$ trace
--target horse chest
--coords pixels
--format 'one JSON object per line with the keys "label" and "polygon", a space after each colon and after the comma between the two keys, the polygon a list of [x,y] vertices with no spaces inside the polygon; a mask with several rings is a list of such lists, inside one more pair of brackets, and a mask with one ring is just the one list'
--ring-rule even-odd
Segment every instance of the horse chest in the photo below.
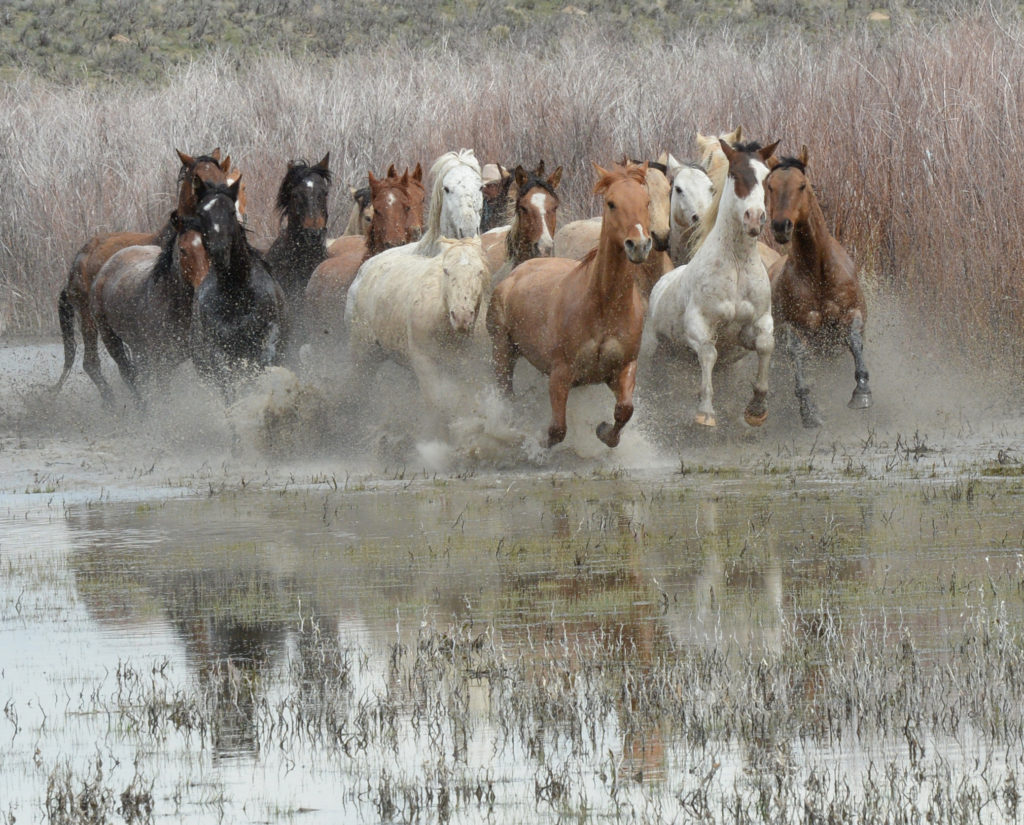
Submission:
{"label": "horse chest", "polygon": [[604,336],[587,339],[578,350],[573,361],[573,373],[578,383],[590,383],[603,382],[621,370],[628,360],[627,348],[620,338],[612,336]]}

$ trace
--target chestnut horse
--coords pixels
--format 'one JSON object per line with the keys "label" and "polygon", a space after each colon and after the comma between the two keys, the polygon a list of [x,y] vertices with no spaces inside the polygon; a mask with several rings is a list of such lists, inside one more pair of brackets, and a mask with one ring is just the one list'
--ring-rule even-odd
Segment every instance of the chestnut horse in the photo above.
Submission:
{"label": "chestnut horse", "polygon": [[[328,241],[327,257],[351,251],[350,242],[344,239],[350,237],[364,238],[370,230],[374,212],[373,197],[370,185],[357,190],[350,187],[355,203],[347,226],[343,235]],[[409,174],[410,186],[408,193],[410,200],[409,224],[408,229],[409,236],[407,242],[418,240],[423,235],[423,217],[425,197],[425,190],[422,182],[423,174],[421,163],[417,163],[415,169]],[[398,177],[395,165],[391,164],[387,172],[387,177]]]}
{"label": "chestnut horse", "polygon": [[329,152],[314,166],[302,161],[291,162],[280,185],[276,201],[276,208],[284,224],[278,236],[267,251],[263,259],[284,291],[292,312],[298,313],[306,286],[313,271],[327,256],[325,239],[328,216],[327,202],[331,180]]}
{"label": "chestnut horse", "polygon": [[482,234],[481,239],[495,283],[499,282],[517,265],[531,258],[552,256],[553,240],[560,201],[556,191],[562,175],[562,167],[558,167],[550,176],[545,177],[544,161],[532,172],[527,172],[520,164],[509,178],[514,179],[516,186],[515,202],[511,225],[492,229]]}
{"label": "chestnut horse", "polygon": [[209,262],[209,272],[195,292],[189,336],[189,350],[198,374],[219,387],[227,400],[231,402],[237,381],[279,362],[287,344],[286,300],[283,290],[270,274],[257,251],[250,246],[234,212],[240,184],[207,184],[196,180],[197,216]]}
{"label": "chestnut horse", "polygon": [[176,234],[170,236],[163,246],[147,245],[128,246],[112,255],[97,273],[91,288],[89,313],[104,344],[140,406],[144,403],[144,390],[149,390],[154,381],[164,380],[177,365],[188,358],[188,340],[194,291],[208,273],[209,263],[195,217],[183,219],[173,212],[170,223]]}
{"label": "chestnut horse", "polygon": [[853,355],[856,384],[847,406],[853,410],[871,407],[872,399],[863,352],[863,332],[866,320],[866,303],[854,263],[844,248],[830,233],[807,173],[808,150],[805,144],[799,156],[769,161],[771,169],[765,184],[768,210],[775,239],[779,244],[789,244],[789,254],[778,261],[771,269],[773,315],[776,323],[784,328],[786,347],[795,367],[795,392],[799,402],[802,422],[805,427],[820,426],[821,419],[810,395],[803,371],[808,344],[815,354],[825,354],[844,344]]}
{"label": "chestnut horse", "polygon": [[422,231],[424,190],[417,173],[410,174],[407,169],[400,178],[392,164],[386,177],[379,179],[370,172],[368,176],[373,218],[365,236],[343,236],[334,242],[335,253],[315,269],[307,285],[305,295],[305,331],[319,340],[329,339],[335,341],[341,339],[348,290],[362,262],[384,250],[409,243],[417,239]]}
{"label": "chestnut horse", "polygon": [[765,163],[778,143],[762,148],[737,144],[735,148],[722,140],[721,147],[730,164],[725,183],[716,195],[718,218],[706,240],[689,263],[666,273],[651,294],[649,324],[660,345],[681,344],[694,351],[701,367],[700,401],[695,422],[710,427],[717,425],[713,406],[712,373],[716,364],[738,359],[751,350],[757,350],[758,364],[753,396],[745,411],[745,420],[752,426],[760,426],[767,416],[768,369],[774,345],[770,282],[757,248],[757,239],[766,221],[763,182],[769,172]]}
{"label": "chestnut horse", "polygon": [[647,163],[614,167],[609,172],[594,164],[599,177],[594,192],[604,196],[604,208],[599,245],[581,261],[555,258],[535,258],[520,265],[495,288],[487,315],[487,328],[492,338],[495,375],[504,394],[511,396],[514,365],[521,355],[548,377],[552,419],[547,432],[547,447],[561,442],[566,436],[566,405],[570,388],[585,384],[606,383],[616,395],[613,426],[604,421],[597,427],[597,436],[611,448],[618,444],[621,431],[632,415],[637,363],[646,305],[638,284],[638,270],[651,252],[650,199],[646,185]]}
{"label": "chestnut horse", "polygon": [[[113,404],[113,394],[101,371],[97,341],[97,329],[89,310],[90,292],[94,280],[101,267],[118,250],[135,245],[154,245],[165,249],[177,233],[169,220],[157,233],[136,233],[130,232],[108,233],[95,236],[79,249],[74,258],[67,277],[67,281],[58,298],[58,313],[64,348],[64,364],[61,376],[53,388],[53,392],[59,392],[67,378],[73,365],[76,352],[74,321],[77,312],[83,341],[83,368],[98,389],[104,401],[108,406]],[[192,182],[196,177],[210,182],[225,182],[231,168],[230,155],[221,160],[220,148],[216,148],[208,155],[193,157],[177,151],[180,160],[178,201],[175,213],[183,220],[194,214],[195,206]],[[238,174],[236,169],[229,174]]]}

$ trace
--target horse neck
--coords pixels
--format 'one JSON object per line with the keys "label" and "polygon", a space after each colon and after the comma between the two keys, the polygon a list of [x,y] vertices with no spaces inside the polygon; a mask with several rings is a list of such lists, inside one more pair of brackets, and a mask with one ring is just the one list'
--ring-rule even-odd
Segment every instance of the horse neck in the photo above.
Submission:
{"label": "horse neck", "polygon": [[732,208],[733,197],[727,201],[724,196],[719,207],[718,216],[700,247],[716,248],[723,251],[738,262],[757,256],[757,239],[751,236],[744,231],[741,220],[736,216]]}
{"label": "horse neck", "polygon": [[[228,290],[242,288],[247,284],[251,269],[251,253],[240,226],[232,239],[228,260],[225,266],[217,268],[217,282],[220,287]],[[211,260],[211,271],[216,263]]]}
{"label": "horse neck", "polygon": [[596,255],[590,264],[590,271],[593,277],[597,295],[603,309],[627,311],[631,308],[631,304],[623,299],[637,286],[638,265],[629,261],[622,245],[614,243],[610,237],[602,233],[599,242]]}
{"label": "horse neck", "polygon": [[815,273],[823,272],[822,263],[827,252],[831,238],[821,208],[815,196],[811,194],[807,218],[794,224],[791,245],[791,255],[800,268]]}
{"label": "horse neck", "polygon": [[517,209],[511,223],[505,242],[507,260],[517,265],[531,258],[533,253],[532,244],[523,232]]}

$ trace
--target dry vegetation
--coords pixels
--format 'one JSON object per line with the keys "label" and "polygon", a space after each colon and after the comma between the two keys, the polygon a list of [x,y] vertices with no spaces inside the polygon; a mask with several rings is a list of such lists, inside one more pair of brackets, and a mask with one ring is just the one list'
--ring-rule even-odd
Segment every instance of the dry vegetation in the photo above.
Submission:
{"label": "dry vegetation", "polygon": [[[297,59],[279,55],[243,60],[234,52],[209,52],[169,70],[159,85],[125,81],[58,83],[26,71],[0,89],[0,215],[0,310],[14,332],[55,332],[55,298],[76,248],[96,231],[156,227],[171,207],[177,147],[194,153],[222,146],[246,173],[253,237],[264,244],[276,231],[271,197],[290,157],[318,158],[329,149],[338,181],[356,183],[372,168],[430,162],[441,151],[470,145],[483,160],[534,163],[540,158],[565,167],[562,221],[590,212],[591,162],[670,149],[680,158],[690,157],[694,133],[742,125],[751,138],[780,139],[787,154],[809,145],[812,174],[830,222],[864,268],[877,302],[896,292],[925,313],[942,317],[941,329],[971,351],[1010,352],[1020,362],[1024,298],[1020,263],[1024,258],[1024,173],[1019,111],[1024,104],[1024,23],[1015,11],[986,8],[925,23],[920,15],[836,31],[823,40],[792,27],[760,40],[730,32],[687,29],[606,36],[607,29],[583,17],[544,37],[469,35],[457,28],[414,47],[399,44],[363,47],[336,59]],[[337,185],[332,200],[333,230],[339,231],[348,209],[347,187]],[[784,4],[757,4],[779,13]]]}

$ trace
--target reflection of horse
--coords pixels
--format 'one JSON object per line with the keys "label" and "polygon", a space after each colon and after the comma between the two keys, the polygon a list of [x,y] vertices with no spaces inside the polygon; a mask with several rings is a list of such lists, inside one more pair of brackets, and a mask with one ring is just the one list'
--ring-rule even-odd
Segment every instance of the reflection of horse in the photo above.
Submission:
{"label": "reflection of horse", "polygon": [[417,378],[421,391],[436,412],[451,414],[451,403],[459,397],[450,390],[453,380],[470,372],[472,364],[485,360],[487,350],[482,310],[489,298],[491,275],[478,237],[463,239],[440,239],[441,254],[428,258],[399,248],[371,259],[361,267],[358,280],[350,290],[346,313],[349,331],[349,353],[355,381],[378,361],[387,358],[412,368]]}
{"label": "reflection of horse", "polygon": [[770,284],[757,248],[757,239],[766,220],[763,182],[769,171],[765,163],[777,144],[765,148],[738,145],[735,149],[723,140],[720,145],[730,163],[726,184],[716,193],[718,220],[690,263],[668,272],[655,287],[650,301],[650,324],[660,344],[685,344],[696,353],[701,369],[701,391],[696,423],[707,426],[716,426],[712,397],[712,372],[716,362],[735,360],[751,349],[758,353],[758,367],[753,396],[744,413],[748,425],[760,425],[767,417],[768,366],[774,347]]}
{"label": "reflection of horse", "polygon": [[184,221],[175,213],[170,222],[177,232],[165,241],[163,248],[154,245],[128,246],[111,256],[96,275],[91,288],[89,311],[100,336],[124,379],[140,403],[142,398],[140,383],[148,386],[155,380],[164,379],[174,367],[188,358],[188,341],[192,301],[195,289],[205,278],[209,265],[194,218]]}
{"label": "reflection of horse", "polygon": [[[67,282],[58,298],[58,312],[64,348],[64,364],[62,373],[53,389],[59,391],[67,379],[74,362],[76,346],[73,320],[77,311],[83,342],[83,369],[97,387],[105,403],[109,406],[113,404],[113,394],[101,371],[97,342],[97,329],[89,309],[91,287],[98,272],[114,253],[126,247],[136,245],[154,245],[164,248],[178,232],[169,220],[157,233],[109,233],[95,236],[78,250],[68,273]],[[230,165],[230,157],[221,158],[219,148],[206,155],[201,155],[195,158],[178,151],[180,161],[178,202],[175,214],[184,219],[194,214],[193,180],[197,177],[209,182],[225,182]]]}
{"label": "reflection of horse", "polygon": [[785,330],[787,350],[794,363],[796,391],[803,425],[811,428],[821,423],[804,376],[804,365],[807,343],[820,354],[845,343],[853,355],[856,385],[848,405],[852,410],[870,407],[872,400],[864,358],[862,337],[866,316],[866,303],[853,261],[843,247],[830,233],[807,173],[808,150],[804,145],[799,156],[770,161],[771,171],[765,183],[768,209],[776,242],[790,245],[789,254],[771,268],[773,316]]}
{"label": "reflection of horse", "polygon": [[602,421],[596,435],[610,447],[617,446],[621,430],[633,415],[632,401],[645,305],[637,280],[639,267],[651,252],[649,196],[645,182],[647,164],[618,166],[609,171],[596,167],[599,177],[594,192],[604,195],[604,213],[598,247],[582,261],[554,258],[535,258],[520,265],[495,288],[487,316],[487,327],[493,341],[494,367],[498,382],[508,396],[512,393],[513,368],[520,355],[548,376],[552,413],[546,444],[551,447],[564,439],[566,432],[566,404],[570,387],[605,382],[616,395],[614,426]]}
{"label": "reflection of horse", "polygon": [[190,333],[190,352],[198,373],[218,385],[230,400],[236,379],[278,362],[287,341],[284,292],[269,273],[258,253],[250,247],[236,218],[235,205],[239,183],[207,185],[197,180],[198,217],[210,264],[208,275],[195,292]]}
{"label": "reflection of horse", "polygon": [[362,262],[385,250],[414,241],[422,230],[423,188],[415,174],[411,176],[407,169],[400,178],[393,165],[385,178],[377,179],[371,171],[368,176],[373,218],[365,236],[343,236],[334,242],[334,253],[315,269],[306,287],[305,302],[307,332],[316,339],[334,342],[341,338],[348,290]]}
{"label": "reflection of horse", "polygon": [[329,168],[329,152],[314,166],[301,161],[290,163],[278,191],[275,206],[285,224],[265,255],[265,261],[273,275],[284,291],[290,305],[296,313],[311,273],[327,256],[325,240],[328,215],[327,202],[331,179]]}
{"label": "reflection of horse", "polygon": [[557,210],[560,202],[556,190],[562,176],[562,168],[558,167],[550,176],[545,177],[544,161],[532,172],[527,172],[520,164],[509,179],[514,179],[517,188],[511,225],[492,229],[484,233],[481,238],[495,282],[501,279],[517,265],[530,258],[551,256],[553,248],[553,236],[557,219]]}

